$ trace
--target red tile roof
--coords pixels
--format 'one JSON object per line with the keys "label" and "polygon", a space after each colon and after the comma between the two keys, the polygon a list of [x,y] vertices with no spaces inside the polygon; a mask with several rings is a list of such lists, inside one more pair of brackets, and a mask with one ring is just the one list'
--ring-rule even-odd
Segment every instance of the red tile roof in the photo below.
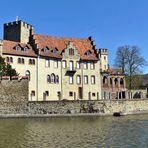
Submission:
{"label": "red tile roof", "polygon": [[[3,54],[7,54],[16,55],[25,56],[36,57],[37,56],[32,48],[29,44],[25,44],[17,42],[5,40],[3,40]],[[19,45],[21,48],[27,47],[30,49],[28,51],[24,51],[20,50],[21,51],[16,51],[15,47]]]}
{"label": "red tile roof", "polygon": [[[98,60],[97,55],[97,53],[96,53],[90,40],[88,39],[72,38],[57,37],[49,36],[34,34],[33,37],[35,41],[36,44],[37,42],[37,45],[40,50],[40,55],[45,56],[60,58],[62,58],[61,54],[64,49],[68,47],[67,46],[69,42],[73,42],[73,44],[78,50],[79,55],[80,53],[80,58],[83,60]],[[58,53],[56,54],[51,53],[51,49],[52,51],[55,47],[56,48],[58,49]],[[49,52],[45,53],[47,52],[45,52],[41,50],[47,46],[49,48]],[[89,50],[90,50],[92,54],[90,56],[86,56],[85,53]]]}

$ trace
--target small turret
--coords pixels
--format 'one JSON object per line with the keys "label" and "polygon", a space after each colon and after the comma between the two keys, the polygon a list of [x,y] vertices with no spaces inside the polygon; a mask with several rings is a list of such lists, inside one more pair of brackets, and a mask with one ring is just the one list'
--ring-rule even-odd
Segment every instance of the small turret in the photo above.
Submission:
{"label": "small turret", "polygon": [[98,52],[100,59],[100,65],[101,71],[106,71],[108,68],[108,49],[102,48],[100,49],[99,50],[99,54]]}

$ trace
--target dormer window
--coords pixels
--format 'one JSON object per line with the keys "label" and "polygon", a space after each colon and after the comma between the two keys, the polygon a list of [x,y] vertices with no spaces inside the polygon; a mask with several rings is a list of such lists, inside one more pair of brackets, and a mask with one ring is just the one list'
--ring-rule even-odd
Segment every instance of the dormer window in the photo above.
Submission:
{"label": "dormer window", "polygon": [[48,50],[50,49],[46,46],[47,47],[44,47],[43,51],[46,52],[50,51]]}
{"label": "dormer window", "polygon": [[29,50],[28,47],[24,47],[24,51],[28,52],[27,51]]}
{"label": "dormer window", "polygon": [[51,51],[55,54],[59,53],[58,52],[58,49],[56,48],[55,48]]}
{"label": "dormer window", "polygon": [[15,47],[16,51],[20,51],[21,49],[19,45]]}
{"label": "dormer window", "polygon": [[92,54],[90,50],[88,50],[85,54],[86,56],[90,56]]}
{"label": "dormer window", "polygon": [[72,56],[74,55],[74,49],[70,48],[69,51],[69,55]]}

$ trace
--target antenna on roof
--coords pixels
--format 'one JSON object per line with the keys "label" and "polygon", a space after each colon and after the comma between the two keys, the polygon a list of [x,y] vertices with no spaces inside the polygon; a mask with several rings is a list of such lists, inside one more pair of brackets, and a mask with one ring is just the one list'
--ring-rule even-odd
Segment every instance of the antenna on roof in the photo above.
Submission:
{"label": "antenna on roof", "polygon": [[19,21],[19,17],[17,15],[16,17],[16,21]]}

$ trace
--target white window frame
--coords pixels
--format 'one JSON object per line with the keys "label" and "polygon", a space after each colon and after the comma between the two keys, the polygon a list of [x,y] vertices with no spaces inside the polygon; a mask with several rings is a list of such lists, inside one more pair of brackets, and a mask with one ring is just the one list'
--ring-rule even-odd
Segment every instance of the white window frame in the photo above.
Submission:
{"label": "white window frame", "polygon": [[88,63],[86,62],[83,63],[83,68],[86,69],[88,69]]}
{"label": "white window frame", "polygon": [[64,70],[67,66],[67,62],[68,61],[64,60],[62,62],[62,68],[64,68]]}
{"label": "white window frame", "polygon": [[84,77],[84,84],[88,84],[88,76],[86,74]]}
{"label": "white window frame", "polygon": [[45,59],[45,67],[50,67],[50,60],[49,59]]}
{"label": "white window frame", "polygon": [[54,68],[58,68],[58,60],[54,60]]}
{"label": "white window frame", "polygon": [[90,63],[90,68],[91,70],[95,69],[95,63],[93,62]]}
{"label": "white window frame", "polygon": [[73,84],[73,76],[69,76],[69,84]]}
{"label": "white window frame", "polygon": [[76,63],[76,68],[79,69],[80,69],[80,62],[78,60]]}
{"label": "white window frame", "polygon": [[95,76],[91,76],[91,84],[95,84],[96,82],[95,83],[96,79],[95,81]]}
{"label": "white window frame", "polygon": [[81,76],[79,75],[77,75],[77,84],[81,84]]}

